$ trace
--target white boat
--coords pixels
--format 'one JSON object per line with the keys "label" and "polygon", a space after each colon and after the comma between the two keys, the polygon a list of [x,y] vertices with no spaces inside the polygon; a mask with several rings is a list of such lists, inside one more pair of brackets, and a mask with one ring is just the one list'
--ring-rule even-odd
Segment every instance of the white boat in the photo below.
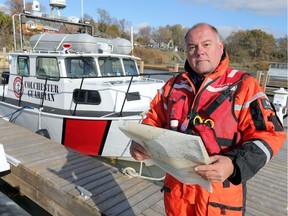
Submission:
{"label": "white boat", "polygon": [[[164,84],[163,80],[140,75],[136,62],[139,58],[129,55],[132,48],[131,42],[124,39],[108,39],[92,37],[93,30],[89,24],[71,22],[66,20],[28,14],[13,15],[14,43],[14,52],[9,54],[9,73],[2,73],[2,83],[0,87],[0,117],[36,132],[64,145],[85,154],[131,160],[129,150],[130,140],[119,130],[118,125],[119,120],[140,122],[156,92]],[[47,26],[51,26],[51,29],[57,29],[52,33],[46,33]],[[17,26],[18,21],[22,24]]]}
{"label": "white boat", "polygon": [[278,79],[287,79],[287,69],[288,63],[286,62],[271,62],[269,67],[268,74],[269,78],[272,77]]}

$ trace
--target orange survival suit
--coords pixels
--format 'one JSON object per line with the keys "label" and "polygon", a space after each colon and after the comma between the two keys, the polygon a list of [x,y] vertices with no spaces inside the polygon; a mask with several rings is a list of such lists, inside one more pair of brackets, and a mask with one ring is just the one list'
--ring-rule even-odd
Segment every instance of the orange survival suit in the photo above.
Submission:
{"label": "orange survival suit", "polygon": [[[177,131],[200,135],[210,155],[221,154],[230,157],[234,165],[234,173],[224,182],[212,183],[213,192],[211,193],[199,185],[185,185],[167,173],[162,190],[164,194],[164,202],[167,215],[196,216],[232,215],[239,216],[245,213],[245,182],[255,175],[279,150],[285,141],[286,135],[267,97],[255,79],[244,72],[228,68],[229,60],[228,55],[224,52],[221,62],[214,72],[206,77],[203,81],[199,81],[195,73],[186,61],[185,66],[186,71],[170,79],[158,92],[150,105],[150,109],[142,123],[171,130],[170,120],[178,121]],[[199,124],[192,121],[196,115],[204,119],[212,119],[214,123],[213,128],[206,124]]]}

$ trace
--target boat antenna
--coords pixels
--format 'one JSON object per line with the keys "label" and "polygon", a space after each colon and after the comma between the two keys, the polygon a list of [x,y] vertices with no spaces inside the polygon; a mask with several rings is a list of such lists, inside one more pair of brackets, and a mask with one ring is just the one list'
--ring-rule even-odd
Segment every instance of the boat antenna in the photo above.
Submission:
{"label": "boat antenna", "polygon": [[82,19],[82,23],[84,23],[84,19],[83,10],[83,0],[81,0],[81,7]]}
{"label": "boat antenna", "polygon": [[26,11],[26,5],[25,7],[26,3],[25,0],[23,0],[23,11]]}
{"label": "boat antenna", "polygon": [[133,56],[134,44],[132,43],[134,43],[133,39],[134,41],[133,35],[134,37],[133,32],[133,26],[131,26],[130,33],[131,34],[130,38],[132,47],[131,53]]}

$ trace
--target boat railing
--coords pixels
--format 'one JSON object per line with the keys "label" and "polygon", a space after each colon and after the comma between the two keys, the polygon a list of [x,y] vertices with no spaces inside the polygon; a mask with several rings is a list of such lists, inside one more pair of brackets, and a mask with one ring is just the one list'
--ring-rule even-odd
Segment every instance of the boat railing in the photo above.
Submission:
{"label": "boat railing", "polygon": [[125,97],[123,101],[121,109],[119,114],[120,116],[121,118],[122,116],[122,115],[125,103],[127,100],[127,96],[129,92],[129,88],[130,89],[133,78],[133,77],[132,75],[129,83],[129,84],[127,88],[127,90],[125,94]]}
{"label": "boat railing", "polygon": [[[127,87],[125,91],[125,94],[120,111],[116,111],[120,117],[123,115],[124,106],[127,101],[127,97],[130,89],[133,83],[146,82],[159,83],[163,83],[170,78],[174,76],[179,73],[167,72],[167,73],[163,72],[161,73],[154,73],[134,75],[121,76],[109,77],[87,77],[85,76],[72,78],[70,77],[62,77],[48,76],[40,78],[44,80],[44,84],[43,93],[40,99],[40,105],[39,103],[40,108],[45,106],[45,98],[47,87],[49,81],[58,82],[65,79],[69,80],[74,79],[81,79],[77,93],[76,98],[74,102],[75,104],[74,108],[72,112],[73,116],[76,116],[81,94],[84,86],[88,81],[91,85],[91,80],[108,78],[106,84],[112,86],[113,79],[120,81],[127,80]],[[2,81],[3,88],[3,92],[2,101],[6,100],[5,99],[4,90],[6,85],[8,84],[7,80],[9,79],[14,80],[9,76],[15,76],[19,77],[19,75],[13,74],[5,74],[5,76],[1,78],[6,80],[4,82]],[[21,78],[21,87],[26,79],[37,78],[36,76],[29,76],[29,77],[22,75]],[[18,100],[18,106],[21,107],[22,101],[22,97],[23,93],[20,93]],[[164,76],[167,76],[167,78],[163,79]],[[156,79],[151,77],[156,76]],[[125,80],[123,78],[127,78]]]}
{"label": "boat railing", "polygon": [[[25,38],[25,31],[26,31],[24,27],[25,21],[29,20],[40,25],[46,25],[50,24],[51,26],[56,25],[61,25],[65,26],[68,25],[78,30],[82,30],[82,33],[87,33],[91,35],[94,35],[94,29],[92,25],[88,23],[74,22],[72,22],[68,20],[59,19],[50,17],[40,16],[36,16],[32,14],[25,13],[21,13],[19,14],[14,14],[12,17],[13,32],[14,38],[13,37],[14,43],[14,50],[17,51],[21,51],[28,50],[29,46],[27,47],[25,43],[26,39]],[[69,32],[72,28],[68,28],[70,29],[66,31],[70,34],[72,32]],[[29,39],[30,35],[28,35]]]}
{"label": "boat railing", "polygon": [[[145,80],[151,82],[151,81],[155,83],[160,82],[164,83],[164,81],[159,79],[154,79],[150,77],[153,76],[160,76],[167,75],[171,77],[179,73],[174,73],[168,72],[170,73],[158,73],[144,74],[125,76],[121,76],[124,77],[131,77],[125,93],[125,96],[123,100],[121,108],[119,112],[119,117],[122,117],[123,115],[123,111],[125,104],[127,100],[127,97],[129,93],[129,91],[134,79],[137,77],[141,77]],[[77,99],[75,103],[75,107],[74,108],[73,113],[74,117],[76,115],[77,107],[81,93],[82,87],[83,87],[84,79],[88,78],[86,77],[82,77],[80,87],[77,95]],[[106,78],[108,77],[103,77]],[[139,81],[138,79],[137,81]],[[148,77],[145,77],[146,76]]]}

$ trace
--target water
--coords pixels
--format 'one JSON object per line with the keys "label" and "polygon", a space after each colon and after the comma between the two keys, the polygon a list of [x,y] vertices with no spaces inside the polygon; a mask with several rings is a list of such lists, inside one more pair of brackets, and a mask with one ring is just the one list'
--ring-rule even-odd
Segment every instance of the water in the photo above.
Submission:
{"label": "water", "polygon": [[[50,214],[27,197],[23,195],[15,188],[14,188],[8,184],[3,180],[0,177],[0,191],[8,197],[17,204],[25,211],[29,214],[31,215],[40,216],[38,215],[45,216],[51,216],[51,214]],[[6,211],[3,215],[12,215],[9,213],[11,213],[9,209],[7,209],[7,213]],[[0,211],[3,212],[3,211],[4,210]]]}
{"label": "water", "polygon": [[[163,80],[164,82],[169,81],[167,80],[176,75],[178,73],[175,73],[167,71],[157,70],[145,69],[144,72],[144,74],[151,74],[150,78],[151,76],[151,78]],[[152,75],[155,74],[157,75]]]}

